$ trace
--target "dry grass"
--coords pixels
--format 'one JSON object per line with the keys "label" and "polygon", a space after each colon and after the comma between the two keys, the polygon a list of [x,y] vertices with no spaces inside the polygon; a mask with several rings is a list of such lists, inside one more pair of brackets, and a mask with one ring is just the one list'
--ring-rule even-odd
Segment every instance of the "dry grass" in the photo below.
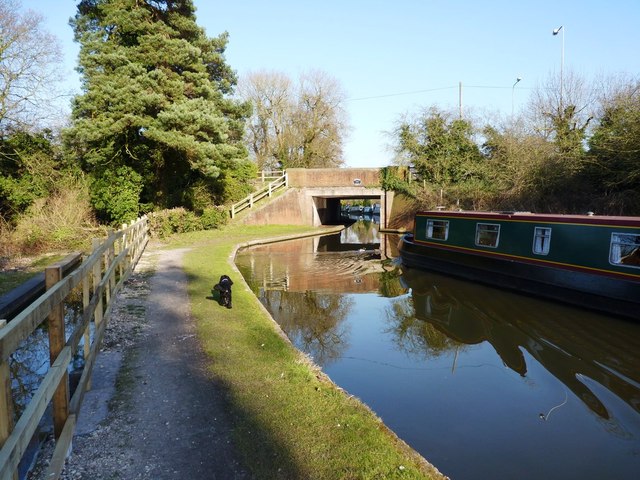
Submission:
{"label": "dry grass", "polygon": [[3,238],[6,238],[1,248],[3,256],[11,256],[32,255],[51,251],[62,250],[67,251],[89,245],[90,235],[99,236],[97,232],[105,233],[97,227],[89,201],[88,189],[83,184],[75,184],[63,188],[47,198],[37,200],[18,220],[14,229],[10,231],[4,226]]}

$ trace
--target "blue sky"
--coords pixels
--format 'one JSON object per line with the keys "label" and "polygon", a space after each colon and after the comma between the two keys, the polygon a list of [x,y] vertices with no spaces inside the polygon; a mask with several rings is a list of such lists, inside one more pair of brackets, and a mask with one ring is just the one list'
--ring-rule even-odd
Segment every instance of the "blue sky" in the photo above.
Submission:
{"label": "blue sky", "polygon": [[[581,1],[545,0],[496,1],[374,0],[243,0],[229,1],[195,0],[198,22],[212,37],[228,30],[230,38],[226,54],[227,62],[241,76],[249,72],[266,69],[285,72],[294,80],[304,71],[320,69],[335,77],[343,86],[349,99],[346,104],[352,129],[345,145],[345,160],[350,167],[384,166],[394,157],[388,149],[389,140],[384,133],[391,131],[401,115],[434,105],[457,111],[461,81],[463,111],[468,115],[511,114],[512,107],[517,112],[524,107],[533,88],[561,69],[562,35],[552,36],[552,30],[562,25],[564,33],[564,69],[589,79],[616,74],[640,75],[640,0]],[[64,50],[69,85],[77,91],[79,83],[74,70],[78,48],[73,42],[68,19],[75,14],[76,1],[72,0],[22,0],[23,7],[39,12],[45,17],[48,30],[59,38]],[[517,76],[523,78],[514,88]]]}

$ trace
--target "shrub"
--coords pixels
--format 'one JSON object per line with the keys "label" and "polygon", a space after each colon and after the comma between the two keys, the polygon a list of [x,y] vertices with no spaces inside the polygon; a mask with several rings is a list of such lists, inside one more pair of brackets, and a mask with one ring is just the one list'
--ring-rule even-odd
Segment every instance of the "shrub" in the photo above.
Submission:
{"label": "shrub", "polygon": [[218,228],[224,225],[228,222],[229,218],[229,213],[227,209],[223,207],[211,207],[204,210],[200,218],[203,230],[209,230]]}
{"label": "shrub", "polygon": [[58,249],[67,250],[80,247],[88,238],[87,229],[93,229],[96,225],[89,199],[88,188],[81,182],[76,182],[55,192],[48,197],[35,200],[26,212],[18,217],[15,228],[11,233],[11,242],[16,250],[25,254],[29,254]]}
{"label": "shrub", "polygon": [[139,202],[140,194],[143,188],[141,176],[131,168],[126,166],[121,166],[113,170],[103,171],[100,176],[94,178],[91,187],[91,201],[98,215],[101,219],[116,225],[137,219],[139,212]]}
{"label": "shrub", "polygon": [[257,168],[254,162],[248,161],[240,161],[228,166],[228,169],[218,178],[218,199],[220,203],[229,204],[240,200],[250,194],[254,191],[253,181],[255,180],[257,173]]}
{"label": "shrub", "polygon": [[185,189],[181,205],[182,205],[191,210],[200,214],[206,209],[211,207],[214,205],[212,189],[211,185],[207,182],[203,180],[198,180]]}
{"label": "shrub", "polygon": [[150,234],[155,237],[162,238],[178,233],[185,233],[194,231],[215,229],[220,227],[227,223],[228,219],[228,213],[224,207],[212,207],[205,209],[202,215],[198,216],[193,212],[180,207],[171,209],[167,209],[153,212],[148,215]]}

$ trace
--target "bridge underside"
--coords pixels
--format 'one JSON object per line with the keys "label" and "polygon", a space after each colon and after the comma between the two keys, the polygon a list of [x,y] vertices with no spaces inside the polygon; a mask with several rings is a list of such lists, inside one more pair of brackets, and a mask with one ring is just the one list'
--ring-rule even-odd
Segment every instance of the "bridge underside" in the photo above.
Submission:
{"label": "bridge underside", "polygon": [[306,193],[311,196],[314,205],[312,225],[316,226],[338,224],[343,222],[341,207],[342,201],[349,200],[370,200],[375,203],[380,203],[381,226],[385,224],[383,220],[383,215],[385,200],[384,191],[376,189],[366,189],[364,192],[362,188],[334,188],[329,191],[325,188],[317,189],[312,189],[308,188]]}

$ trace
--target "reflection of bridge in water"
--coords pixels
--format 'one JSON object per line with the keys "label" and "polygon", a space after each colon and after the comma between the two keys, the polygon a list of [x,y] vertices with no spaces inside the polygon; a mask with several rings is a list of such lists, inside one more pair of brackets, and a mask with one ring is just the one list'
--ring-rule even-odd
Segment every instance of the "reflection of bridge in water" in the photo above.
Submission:
{"label": "reflection of bridge in water", "polygon": [[[252,277],[252,281],[265,290],[282,290],[294,292],[318,291],[333,293],[359,293],[376,292],[379,288],[379,273],[383,271],[381,259],[386,257],[380,249],[381,238],[375,225],[369,224],[375,228],[352,237],[347,229],[339,233],[251,247],[238,253],[237,263],[242,270],[242,264],[247,264],[252,272],[262,272],[259,278]],[[355,242],[358,237],[361,241]]]}

